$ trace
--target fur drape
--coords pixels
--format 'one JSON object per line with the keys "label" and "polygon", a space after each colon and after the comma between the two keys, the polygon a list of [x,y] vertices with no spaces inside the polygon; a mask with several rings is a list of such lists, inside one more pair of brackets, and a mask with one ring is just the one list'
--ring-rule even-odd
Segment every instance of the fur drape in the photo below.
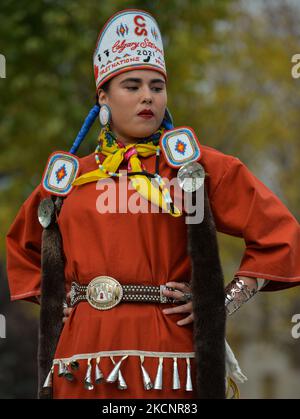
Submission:
{"label": "fur drape", "polygon": [[[220,260],[215,225],[205,185],[204,186],[204,218],[202,223],[188,225],[188,251],[191,258],[192,268],[192,274],[191,285],[193,297],[194,327],[194,343],[196,356],[197,380],[197,393],[199,398],[206,399],[225,398],[225,328],[226,318],[224,300],[224,280]],[[196,199],[196,192],[193,192],[194,200]]]}
{"label": "fur drape", "polygon": [[42,256],[41,302],[40,313],[39,336],[38,347],[38,398],[52,398],[52,393],[50,389],[43,389],[42,387],[47,376],[52,366],[56,348],[63,324],[62,325],[63,307],[63,302],[65,298],[65,289],[64,266],[61,235],[55,219],[49,227],[43,230],[42,239],[42,248],[41,252]]}

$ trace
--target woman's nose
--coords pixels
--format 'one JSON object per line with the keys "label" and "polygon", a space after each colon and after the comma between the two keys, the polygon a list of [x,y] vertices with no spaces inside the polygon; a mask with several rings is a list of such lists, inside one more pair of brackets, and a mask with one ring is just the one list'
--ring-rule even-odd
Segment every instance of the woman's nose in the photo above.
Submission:
{"label": "woman's nose", "polygon": [[152,103],[152,92],[150,88],[146,87],[147,88],[143,89],[142,96],[143,104],[144,102],[147,103]]}
{"label": "woman's nose", "polygon": [[152,99],[150,98],[144,98],[143,103],[146,103],[151,104],[152,103]]}

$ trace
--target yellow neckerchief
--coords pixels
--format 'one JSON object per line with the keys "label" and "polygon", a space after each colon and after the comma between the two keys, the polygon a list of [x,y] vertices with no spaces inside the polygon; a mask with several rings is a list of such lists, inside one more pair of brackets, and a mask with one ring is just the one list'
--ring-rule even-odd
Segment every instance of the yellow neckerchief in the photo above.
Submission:
{"label": "yellow neckerchief", "polygon": [[[114,176],[125,157],[129,155],[128,160],[130,171],[135,172],[139,172],[143,171],[141,162],[137,156],[146,157],[156,154],[156,150],[160,148],[159,145],[155,145],[154,142],[158,143],[158,139],[154,140],[151,138],[163,133],[164,129],[161,129],[151,137],[147,143],[140,143],[130,144],[122,148],[113,136],[112,132],[107,127],[101,130],[98,140],[102,146],[101,151],[106,157],[102,164],[98,169],[88,172],[77,178],[73,181],[72,185],[77,186],[87,183]],[[168,202],[170,200],[170,196],[161,178],[159,178],[160,184],[159,188],[154,187],[148,177],[144,175],[134,175],[130,177],[133,186],[139,194],[149,201],[158,206],[171,215],[175,217],[182,215],[179,209],[174,206],[174,214],[170,209]],[[127,152],[131,149],[131,152]]]}

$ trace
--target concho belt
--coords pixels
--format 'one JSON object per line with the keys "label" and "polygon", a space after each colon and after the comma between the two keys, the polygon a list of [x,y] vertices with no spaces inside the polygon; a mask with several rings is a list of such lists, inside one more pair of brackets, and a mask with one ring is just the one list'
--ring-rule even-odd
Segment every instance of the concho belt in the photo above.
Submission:
{"label": "concho belt", "polygon": [[185,293],[183,299],[179,300],[168,297],[163,294],[163,290],[167,289],[168,290],[174,291],[174,288],[163,285],[157,286],[135,285],[122,285],[114,278],[107,276],[100,276],[95,278],[87,285],[81,285],[75,282],[71,282],[70,303],[71,307],[82,301],[86,301],[93,307],[99,310],[105,310],[113,308],[121,302],[165,303],[181,303],[185,301],[189,301],[191,298],[191,293]]}

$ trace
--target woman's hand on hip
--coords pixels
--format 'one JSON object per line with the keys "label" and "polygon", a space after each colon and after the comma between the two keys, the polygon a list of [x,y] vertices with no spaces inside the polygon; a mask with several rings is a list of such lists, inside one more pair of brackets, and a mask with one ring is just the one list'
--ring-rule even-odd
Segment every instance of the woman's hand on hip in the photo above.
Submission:
{"label": "woman's hand on hip", "polygon": [[[188,313],[188,315],[181,320],[177,321],[177,326],[183,326],[192,323],[194,319],[192,301],[187,302],[176,306],[177,307],[167,308],[162,310],[164,314],[169,314]],[[189,284],[185,282],[169,282],[164,285],[170,287],[175,288],[175,291],[167,290],[163,290],[163,294],[168,297],[175,299],[179,302],[181,301],[185,301],[186,297],[185,293],[191,294],[191,290]]]}
{"label": "woman's hand on hip", "polygon": [[[68,319],[73,309],[72,307],[64,307],[63,310],[63,317],[62,322],[65,323]],[[67,305],[69,305],[70,301],[70,292],[69,292],[66,297],[67,297]]]}

